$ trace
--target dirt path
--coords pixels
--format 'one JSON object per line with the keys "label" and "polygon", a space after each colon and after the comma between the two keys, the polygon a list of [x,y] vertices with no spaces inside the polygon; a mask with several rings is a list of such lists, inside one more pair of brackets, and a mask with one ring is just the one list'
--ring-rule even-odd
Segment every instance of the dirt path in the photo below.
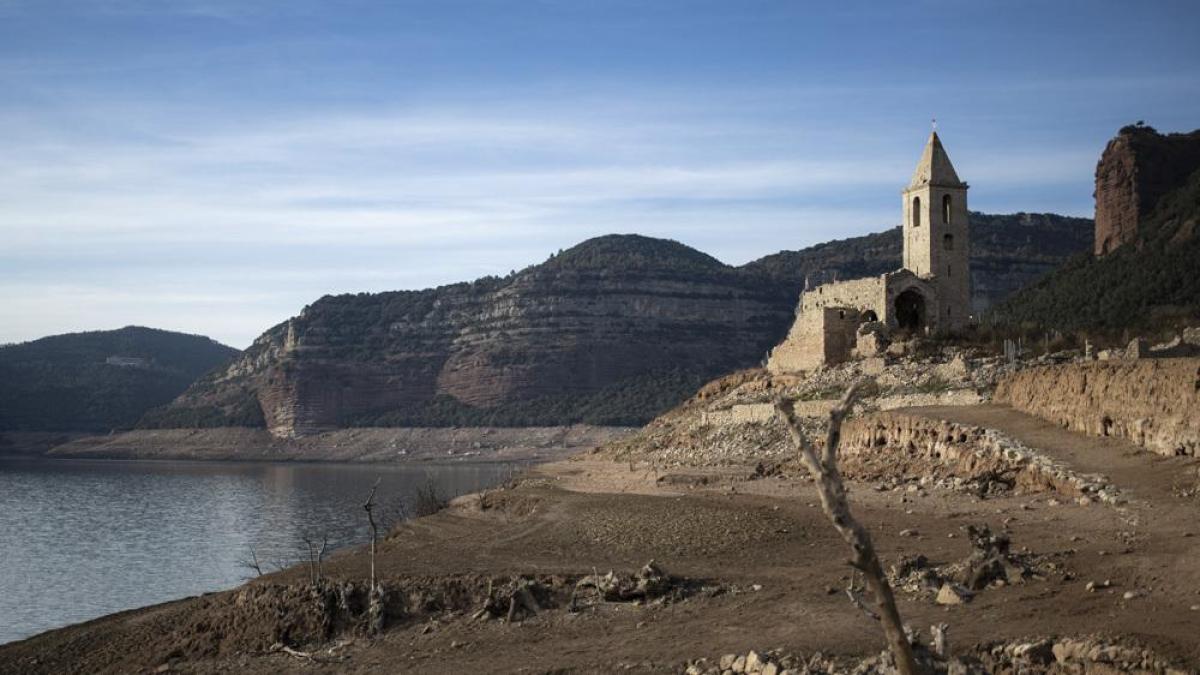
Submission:
{"label": "dirt path", "polygon": [[1005,406],[993,405],[974,406],[948,406],[906,409],[902,411],[927,417],[995,429],[1077,470],[1106,475],[1135,498],[1145,500],[1157,507],[1195,512],[1196,503],[1181,502],[1176,496],[1177,489],[1194,483],[1199,462],[1194,458],[1160,456],[1122,439],[1107,437],[1094,437],[1067,430]]}

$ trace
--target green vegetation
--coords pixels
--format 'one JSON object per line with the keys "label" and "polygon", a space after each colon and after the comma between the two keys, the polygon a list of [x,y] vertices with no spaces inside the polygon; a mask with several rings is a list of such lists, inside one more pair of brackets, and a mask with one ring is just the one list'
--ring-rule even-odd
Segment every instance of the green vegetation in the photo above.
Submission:
{"label": "green vegetation", "polygon": [[1142,223],[1139,241],[1122,247],[1107,256],[1095,258],[1088,254],[1078,254],[1052,274],[1017,294],[997,309],[990,322],[1002,326],[1070,332],[1080,331],[1115,340],[1131,331],[1152,334],[1200,319],[1200,234],[1197,229],[1200,218],[1200,174],[1198,170],[1185,185],[1160,199],[1155,211]]}
{"label": "green vegetation", "polygon": [[[970,212],[972,273],[977,278],[981,270],[1006,270],[1013,266],[1034,264],[1057,265],[1073,255],[1091,248],[1093,229],[1092,220],[1049,214],[1031,214],[1025,213],[994,215]],[[819,244],[797,251],[784,251],[747,264],[743,269],[762,273],[781,281],[802,286],[807,277],[814,286],[837,279],[845,280],[877,275],[896,270],[902,263],[902,229],[896,227],[883,232]]]}
{"label": "green vegetation", "polygon": [[[41,431],[104,431],[131,427],[150,408],[166,403],[182,392],[202,373],[229,360],[238,351],[203,337],[140,327],[127,327],[119,330],[88,332],[53,336],[26,343],[0,347],[0,430]],[[110,357],[125,357],[139,360],[130,365],[112,365],[105,362]]]}
{"label": "green vegetation", "polygon": [[360,417],[352,422],[352,426],[397,426],[401,427],[494,426],[508,427],[553,426],[578,423],[605,426],[640,426],[686,399],[715,374],[690,372],[678,369],[645,373],[590,394],[555,395],[510,402],[495,407],[479,408],[464,404],[449,396],[439,395],[425,404],[411,409],[387,411]]}

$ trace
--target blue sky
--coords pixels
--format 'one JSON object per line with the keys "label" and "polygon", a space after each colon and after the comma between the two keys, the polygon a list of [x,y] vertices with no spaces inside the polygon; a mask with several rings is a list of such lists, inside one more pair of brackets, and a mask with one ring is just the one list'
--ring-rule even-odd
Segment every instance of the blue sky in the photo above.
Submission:
{"label": "blue sky", "polygon": [[0,343],[55,333],[139,324],[206,334],[238,347],[325,293],[419,288],[518,269],[591,236],[620,231],[674,238],[736,265],[776,251],[883,229],[899,223],[899,198],[934,118],[961,177],[971,183],[970,208],[988,212],[1045,211],[1091,216],[1094,162],[1121,125],[1141,119],[1166,132],[1200,128],[1200,2],[849,2],[496,0],[418,2],[205,0],[0,0]]}

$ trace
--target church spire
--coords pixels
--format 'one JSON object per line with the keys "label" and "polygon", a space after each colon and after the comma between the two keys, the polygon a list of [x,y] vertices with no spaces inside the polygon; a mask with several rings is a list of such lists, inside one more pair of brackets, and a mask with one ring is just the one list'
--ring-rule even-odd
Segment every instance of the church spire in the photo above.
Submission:
{"label": "church spire", "polygon": [[947,187],[965,187],[965,183],[959,179],[936,131],[932,131],[910,182],[909,189],[919,188],[928,185]]}

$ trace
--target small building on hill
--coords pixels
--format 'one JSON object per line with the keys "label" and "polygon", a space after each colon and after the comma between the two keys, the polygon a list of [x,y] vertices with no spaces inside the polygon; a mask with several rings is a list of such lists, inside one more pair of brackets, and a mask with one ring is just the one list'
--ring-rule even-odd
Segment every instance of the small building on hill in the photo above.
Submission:
{"label": "small building on hill", "polygon": [[946,334],[964,328],[970,317],[969,227],[967,201],[968,185],[959,178],[936,131],[931,133],[909,185],[902,192],[903,232],[903,268],[880,276],[825,284],[803,291],[797,309],[797,318],[784,342],[773,349],[768,359],[768,369],[776,373],[808,370],[848,360],[859,346],[860,339],[875,340],[882,331],[920,335]]}

